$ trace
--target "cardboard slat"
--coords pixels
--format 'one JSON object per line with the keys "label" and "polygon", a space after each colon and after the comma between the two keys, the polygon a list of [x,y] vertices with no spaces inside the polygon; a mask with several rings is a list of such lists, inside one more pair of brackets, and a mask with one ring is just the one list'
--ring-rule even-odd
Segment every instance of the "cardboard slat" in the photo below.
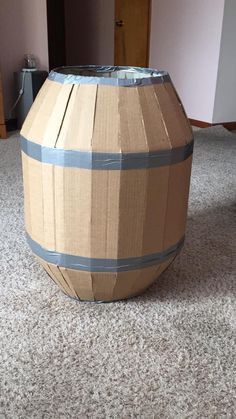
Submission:
{"label": "cardboard slat", "polygon": [[55,249],[56,244],[55,229],[56,231],[55,216],[55,210],[54,187],[54,166],[47,164],[41,164],[42,176],[42,197],[43,201],[42,205],[43,211],[43,235],[44,233],[43,242],[43,246],[47,249]]}
{"label": "cardboard slat", "polygon": [[158,276],[160,268],[160,265],[156,265],[145,269],[145,273],[143,269],[139,270],[139,274],[131,290],[131,295],[136,295],[143,292],[146,288],[147,288],[155,281]]}
{"label": "cardboard slat", "polygon": [[159,276],[166,271],[169,266],[171,265],[174,260],[175,260],[176,256],[173,257],[164,262],[160,264],[158,271],[158,276]]}
{"label": "cardboard slat", "polygon": [[[57,273],[54,268],[54,271],[54,272],[52,271],[51,268],[51,264],[46,263],[45,261],[37,256],[36,257],[47,273],[50,277],[61,290],[65,293],[68,291],[64,288],[64,287],[60,280],[58,278],[56,274],[55,276],[55,272]],[[55,269],[55,266],[54,267]]]}
{"label": "cardboard slat", "polygon": [[187,213],[190,177],[191,169],[192,157],[189,157],[188,159],[181,163],[171,166],[170,167],[169,189],[168,196],[168,200],[166,218],[165,223],[164,244],[164,248],[167,248],[178,242],[183,236],[185,232]]}
{"label": "cardboard slat", "polygon": [[171,83],[166,83],[162,86],[164,86],[166,90],[173,105],[175,114],[181,126],[182,130],[182,135],[183,143],[188,143],[192,140],[193,136],[193,134],[189,121],[186,116],[184,112],[183,106],[176,95],[176,93]]}
{"label": "cardboard slat", "polygon": [[169,172],[169,166],[166,167],[154,168],[147,171],[146,189],[146,193],[145,216],[143,226],[143,232],[142,255],[149,254],[156,252],[160,252],[165,249],[164,244],[165,220],[167,208]]}
{"label": "cardboard slat", "polygon": [[120,126],[120,117],[118,108],[120,88],[119,90],[117,87],[109,86],[104,86],[98,85],[97,98],[95,113],[94,118],[94,129],[92,141],[92,151],[100,151],[109,152],[113,151],[117,152],[121,151],[121,136],[119,132]]}
{"label": "cardboard slat", "polygon": [[92,150],[92,140],[94,128],[95,111],[97,98],[97,85],[75,85],[71,95],[67,110],[61,129],[59,137],[58,136],[57,147],[60,148],[71,149],[88,150]]}
{"label": "cardboard slat", "polygon": [[182,145],[186,143],[186,141],[183,137],[183,131],[182,124],[178,117],[176,113],[175,105],[170,97],[164,84],[156,84],[154,87],[156,96],[161,108],[162,116],[172,147],[177,147]]}
{"label": "cardboard slat", "polygon": [[59,284],[64,293],[71,295],[71,291],[61,274],[59,267],[56,266],[52,264],[47,264],[48,266],[48,272],[51,277]]}
{"label": "cardboard slat", "polygon": [[28,163],[29,161],[28,157],[22,152],[21,154],[22,156],[22,161],[23,177],[24,197],[24,215],[26,231],[28,232],[28,234],[32,235],[31,220],[30,199],[29,177],[30,176],[29,171]]}
{"label": "cardboard slat", "polygon": [[119,129],[121,145],[121,150],[124,152],[137,151],[135,152],[144,151],[149,151],[148,140],[147,140],[145,128],[141,110],[139,97],[138,88],[135,87],[131,88],[119,88],[119,107],[118,107],[120,118],[120,125]]}
{"label": "cardboard slat", "polygon": [[29,114],[24,123],[21,131],[21,135],[34,142],[47,146],[54,147],[57,139],[66,109],[69,96],[73,86],[59,83],[48,80],[46,80],[36,100],[30,110]]}
{"label": "cardboard slat", "polygon": [[[36,99],[33,103],[29,111],[21,129],[21,135],[28,139],[38,143],[41,144],[42,140],[42,131],[46,128],[42,126],[40,131],[37,130],[37,126],[39,125],[39,121],[37,122],[38,117],[38,113],[43,103],[46,98],[48,93],[48,89],[49,89],[51,85],[50,81],[46,80],[39,91]],[[36,124],[36,128],[34,131],[33,127],[35,123]],[[32,131],[33,138],[29,135]]]}
{"label": "cardboard slat", "polygon": [[115,273],[93,273],[91,274],[92,282],[92,288],[94,299],[95,301],[104,300],[108,301],[114,299],[114,288],[116,284],[117,278],[117,274]]}
{"label": "cardboard slat", "polygon": [[28,203],[28,207],[26,210],[26,216],[29,221],[25,224],[30,226],[30,231],[29,233],[33,239],[40,244],[44,245],[44,236],[43,213],[43,204],[42,181],[42,171],[41,164],[37,161],[31,158],[23,156],[27,160],[27,164],[28,170],[26,175],[27,177],[26,184],[25,188],[27,188],[26,196]]}
{"label": "cardboard slat", "polygon": [[90,235],[91,245],[89,256],[95,258],[117,258],[119,249],[118,248],[119,244],[118,240],[120,217],[121,216],[119,203],[120,189],[120,171],[94,171],[92,173],[92,178],[91,203],[93,203],[91,207],[86,210],[91,212],[91,226]]}
{"label": "cardboard slat", "polygon": [[55,188],[54,192],[55,196],[55,213],[56,235],[56,250],[63,253],[72,254],[83,256],[90,256],[90,243],[91,217],[91,179],[92,173],[88,170],[81,170],[69,168],[65,169],[56,166],[54,170]]}
{"label": "cardboard slat", "polygon": [[147,201],[147,170],[131,170],[129,171],[121,171],[120,176],[119,210],[119,226],[118,239],[119,243],[118,248],[118,258],[129,257],[138,256],[142,254],[143,238],[143,231]]}
{"label": "cardboard slat", "polygon": [[70,269],[67,269],[67,273],[69,278],[70,278],[70,282],[75,292],[79,297],[82,300],[89,300],[94,301],[93,287],[91,273],[87,272],[78,271]]}
{"label": "cardboard slat", "polygon": [[68,271],[66,268],[62,267],[60,267],[60,271],[64,279],[67,283],[69,288],[70,288],[70,296],[73,298],[79,299],[79,295],[77,294],[75,289],[74,288],[70,278],[70,274],[69,276]]}
{"label": "cardboard slat", "polygon": [[150,151],[162,150],[166,150],[172,148],[166,132],[164,123],[162,118],[161,111],[157,97],[155,93],[154,87],[151,85],[138,89],[140,105],[140,109],[142,114],[148,145]]}

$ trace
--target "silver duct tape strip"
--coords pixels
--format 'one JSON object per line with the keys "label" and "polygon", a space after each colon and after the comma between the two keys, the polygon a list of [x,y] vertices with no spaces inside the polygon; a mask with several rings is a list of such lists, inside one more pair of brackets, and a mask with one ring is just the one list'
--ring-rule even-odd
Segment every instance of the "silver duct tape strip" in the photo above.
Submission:
{"label": "silver duct tape strip", "polygon": [[21,147],[23,152],[30,157],[43,163],[65,167],[69,167],[96,170],[117,170],[140,169],[145,169],[175,164],[186,160],[193,152],[193,140],[189,143],[183,146],[172,149],[166,150],[135,153],[117,153],[95,152],[71,150],[67,150],[42,146],[21,137]]}
{"label": "silver duct tape strip", "polygon": [[[48,77],[49,80],[55,81],[64,84],[95,84],[113,86],[133,87],[137,86],[141,86],[171,82],[171,79],[169,75],[166,71],[159,71],[154,69],[137,67],[107,66],[94,66],[61,67],[51,71]],[[114,77],[114,73],[121,71],[127,74],[127,78]],[[138,73],[142,73],[143,77],[134,76]],[[102,76],[101,73],[108,73],[110,76]],[[100,73],[100,76],[95,75]]]}
{"label": "silver duct tape strip", "polygon": [[155,253],[139,257],[135,257],[119,259],[113,259],[91,258],[84,257],[60,253],[55,251],[45,249],[28,235],[26,233],[27,241],[33,253],[47,262],[62,267],[70,269],[92,272],[121,272],[142,269],[159,264],[175,256],[182,248],[184,243],[184,236],[179,242],[160,253]]}

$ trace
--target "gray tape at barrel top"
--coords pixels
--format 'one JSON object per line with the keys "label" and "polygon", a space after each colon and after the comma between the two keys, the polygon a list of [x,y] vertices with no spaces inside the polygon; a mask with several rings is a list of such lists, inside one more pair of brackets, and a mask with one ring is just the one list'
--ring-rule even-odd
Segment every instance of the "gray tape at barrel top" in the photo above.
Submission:
{"label": "gray tape at barrel top", "polygon": [[30,157],[43,163],[66,167],[80,168],[94,170],[117,170],[140,169],[151,168],[175,164],[181,162],[189,157],[193,151],[193,140],[184,146],[173,149],[166,150],[135,153],[118,153],[95,152],[72,150],[67,150],[42,146],[21,137],[21,147],[23,152]]}
{"label": "gray tape at barrel top", "polygon": [[141,269],[161,263],[170,258],[175,256],[181,249],[184,243],[184,237],[177,243],[164,251],[159,253],[155,253],[139,257],[135,257],[118,259],[113,259],[91,258],[84,257],[60,253],[55,251],[45,249],[31,238],[28,234],[26,234],[28,243],[34,254],[46,261],[53,264],[70,269],[93,272],[120,272]]}
{"label": "gray tape at barrel top", "polygon": [[[48,79],[54,81],[64,84],[94,84],[114,86],[118,86],[131,87],[158,84],[172,81],[167,71],[159,71],[154,69],[138,67],[131,67],[93,66],[92,66],[61,67],[50,72]],[[127,78],[105,77],[98,74],[105,73],[111,74],[119,71],[126,71],[129,76],[133,75],[133,78]],[[135,77],[135,73],[142,73],[144,77]],[[87,75],[81,75],[79,72],[87,72]],[[74,71],[79,73],[77,74],[70,74]],[[89,72],[96,73],[89,76]]]}

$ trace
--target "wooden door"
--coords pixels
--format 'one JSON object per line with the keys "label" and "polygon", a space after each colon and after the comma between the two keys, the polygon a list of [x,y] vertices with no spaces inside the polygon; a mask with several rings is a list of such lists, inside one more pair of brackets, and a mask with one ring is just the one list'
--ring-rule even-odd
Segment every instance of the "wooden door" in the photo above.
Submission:
{"label": "wooden door", "polygon": [[148,67],[149,53],[149,35],[150,13],[150,0],[115,0],[115,58],[114,56],[115,65],[124,65]]}

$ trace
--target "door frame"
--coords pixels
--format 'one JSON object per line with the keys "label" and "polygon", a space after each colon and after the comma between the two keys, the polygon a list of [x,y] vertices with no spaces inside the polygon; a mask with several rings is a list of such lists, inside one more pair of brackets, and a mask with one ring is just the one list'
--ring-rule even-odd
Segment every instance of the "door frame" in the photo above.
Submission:
{"label": "door frame", "polygon": [[[150,53],[150,47],[151,29],[151,25],[152,7],[152,0],[148,0],[149,2],[148,19],[148,23],[147,46],[147,50],[146,63],[146,67],[149,67]],[[116,40],[115,29],[116,11],[116,2],[119,0],[114,0],[114,65],[116,65]]]}
{"label": "door frame", "polygon": [[[56,67],[66,65],[66,52],[65,15],[64,0],[46,0],[47,6],[47,18],[48,40],[49,71]],[[147,46],[147,50],[146,67],[149,67],[150,51],[151,22],[152,10],[152,0],[149,0],[148,27]],[[115,66],[116,51],[115,38],[115,16],[116,0],[114,0],[114,63]]]}

